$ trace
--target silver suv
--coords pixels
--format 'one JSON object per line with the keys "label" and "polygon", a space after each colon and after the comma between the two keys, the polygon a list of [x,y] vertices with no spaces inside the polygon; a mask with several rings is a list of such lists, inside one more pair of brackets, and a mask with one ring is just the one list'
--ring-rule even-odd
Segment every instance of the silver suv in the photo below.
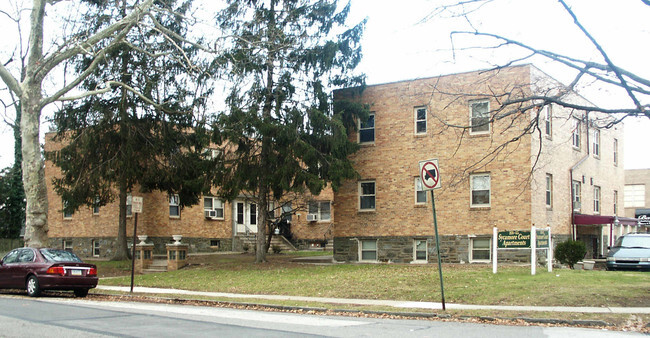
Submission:
{"label": "silver suv", "polygon": [[606,264],[607,270],[616,270],[620,269],[633,270],[643,270],[650,271],[650,233],[629,233],[618,238],[613,247],[611,247],[607,256],[607,260]]}

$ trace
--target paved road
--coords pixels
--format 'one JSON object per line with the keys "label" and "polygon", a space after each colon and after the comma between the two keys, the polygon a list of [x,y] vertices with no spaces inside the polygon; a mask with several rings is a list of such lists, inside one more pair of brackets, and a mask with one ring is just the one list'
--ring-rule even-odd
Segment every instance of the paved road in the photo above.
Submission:
{"label": "paved road", "polygon": [[384,337],[506,337],[587,337],[591,338],[608,337],[643,337],[641,334],[577,328],[550,328],[531,326],[506,326],[436,321],[338,317],[243,310],[223,308],[121,302],[100,302],[67,298],[46,297],[35,299],[22,296],[1,295],[0,300],[0,336],[5,337],[206,337],[355,337],[363,336]]}

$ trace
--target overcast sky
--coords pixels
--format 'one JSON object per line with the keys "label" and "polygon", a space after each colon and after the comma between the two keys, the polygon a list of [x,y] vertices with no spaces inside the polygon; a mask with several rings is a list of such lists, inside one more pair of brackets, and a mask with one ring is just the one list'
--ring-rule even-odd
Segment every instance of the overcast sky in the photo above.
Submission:
{"label": "overcast sky", "polygon": [[[467,22],[454,18],[435,17],[422,21],[442,0],[353,0],[350,22],[355,22],[367,17],[368,21],[363,41],[364,57],[359,69],[367,74],[367,83],[373,84],[426,77],[487,68],[517,54],[515,51],[488,53],[478,50],[452,54],[449,33],[453,30],[467,29]],[[593,48],[579,32],[556,0],[496,0],[482,8],[472,23],[481,30],[518,39],[537,47],[583,58],[597,57]],[[601,44],[616,64],[650,80],[650,69],[648,62],[650,47],[650,6],[644,6],[640,0],[568,0],[581,22]],[[647,150],[650,131],[650,119],[640,119],[632,123],[626,123],[624,158],[625,169],[650,168],[650,157]],[[580,93],[598,105],[613,106],[622,104],[621,96],[604,88],[590,87]],[[10,129],[3,125],[0,129],[0,169],[13,163],[13,141]],[[535,65],[557,79],[566,83],[571,80],[567,71],[554,63],[537,59]],[[0,49],[1,62],[5,62],[8,40],[6,31]],[[8,1],[3,0],[0,8],[4,9]],[[0,23],[4,26],[8,23],[3,17]]]}

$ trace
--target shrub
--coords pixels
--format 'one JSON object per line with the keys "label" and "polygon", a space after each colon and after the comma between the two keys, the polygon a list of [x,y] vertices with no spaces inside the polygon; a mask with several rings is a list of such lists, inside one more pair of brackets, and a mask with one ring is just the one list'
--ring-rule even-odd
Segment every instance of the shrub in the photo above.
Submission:
{"label": "shrub", "polygon": [[558,244],[554,250],[554,254],[556,259],[563,264],[566,264],[572,269],[577,262],[583,259],[587,251],[584,242],[580,241],[568,240]]}
{"label": "shrub", "polygon": [[250,248],[248,244],[246,243],[244,243],[242,247],[242,248],[244,252],[248,252]]}
{"label": "shrub", "polygon": [[273,245],[272,247],[273,253],[277,254],[281,253],[282,249],[282,247],[278,245]]}

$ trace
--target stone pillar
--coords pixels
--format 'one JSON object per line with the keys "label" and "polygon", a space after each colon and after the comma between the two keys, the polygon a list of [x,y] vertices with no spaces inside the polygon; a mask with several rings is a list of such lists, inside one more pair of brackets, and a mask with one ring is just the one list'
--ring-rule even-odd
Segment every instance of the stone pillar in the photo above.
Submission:
{"label": "stone pillar", "polygon": [[174,243],[166,245],[167,251],[167,271],[174,271],[186,265],[187,265],[187,255],[188,245],[181,243],[181,235],[174,235],[173,237],[175,241]]}
{"label": "stone pillar", "polygon": [[143,270],[148,268],[153,262],[153,252],[154,244],[137,244],[135,254],[136,255],[135,259],[135,271],[140,274],[143,273]]}

